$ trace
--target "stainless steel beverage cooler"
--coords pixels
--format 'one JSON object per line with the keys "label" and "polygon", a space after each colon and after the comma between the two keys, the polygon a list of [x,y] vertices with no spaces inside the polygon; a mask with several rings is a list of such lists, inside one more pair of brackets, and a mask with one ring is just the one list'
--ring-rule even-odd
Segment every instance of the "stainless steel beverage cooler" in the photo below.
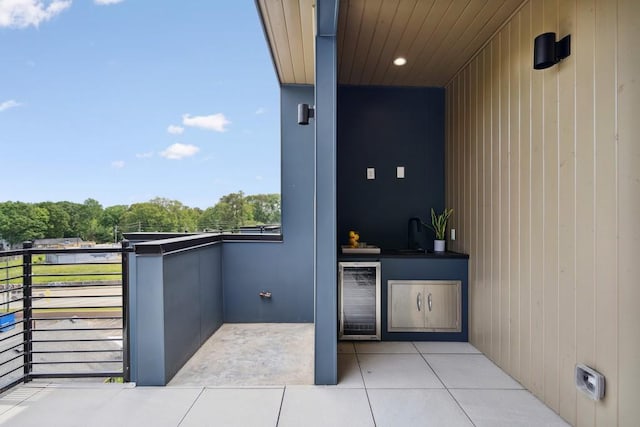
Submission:
{"label": "stainless steel beverage cooler", "polygon": [[381,340],[380,313],[381,300],[380,296],[381,288],[380,269],[380,262],[339,262],[339,269],[339,340]]}

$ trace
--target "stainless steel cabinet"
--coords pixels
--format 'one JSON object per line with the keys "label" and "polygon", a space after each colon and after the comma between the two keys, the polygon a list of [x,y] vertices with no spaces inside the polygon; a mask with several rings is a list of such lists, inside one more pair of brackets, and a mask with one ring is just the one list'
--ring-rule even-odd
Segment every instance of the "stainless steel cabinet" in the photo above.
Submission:
{"label": "stainless steel cabinet", "polygon": [[461,332],[461,281],[412,280],[388,280],[388,332]]}

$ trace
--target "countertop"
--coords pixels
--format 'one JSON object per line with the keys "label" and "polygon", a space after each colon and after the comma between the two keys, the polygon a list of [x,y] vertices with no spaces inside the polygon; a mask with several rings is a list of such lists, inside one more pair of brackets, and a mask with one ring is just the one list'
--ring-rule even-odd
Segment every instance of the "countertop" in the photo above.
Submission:
{"label": "countertop", "polygon": [[377,254],[345,254],[340,251],[338,253],[339,260],[359,259],[396,258],[417,258],[440,259],[468,259],[469,255],[467,254],[450,251],[443,252],[423,251],[404,249],[381,249],[381,253]]}

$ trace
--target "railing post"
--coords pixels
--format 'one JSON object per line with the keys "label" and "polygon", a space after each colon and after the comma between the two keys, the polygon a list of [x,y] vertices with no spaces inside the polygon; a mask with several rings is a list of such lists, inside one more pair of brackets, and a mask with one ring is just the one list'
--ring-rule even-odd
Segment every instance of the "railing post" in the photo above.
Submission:
{"label": "railing post", "polygon": [[32,360],[32,272],[32,254],[33,242],[29,241],[23,243],[23,329],[24,351],[24,381],[27,382],[31,380]]}
{"label": "railing post", "polygon": [[122,240],[121,244],[122,246],[121,256],[122,270],[121,274],[122,280],[122,324],[123,354],[123,382],[130,382],[130,357],[129,314],[129,252],[128,250],[130,242],[127,240]]}

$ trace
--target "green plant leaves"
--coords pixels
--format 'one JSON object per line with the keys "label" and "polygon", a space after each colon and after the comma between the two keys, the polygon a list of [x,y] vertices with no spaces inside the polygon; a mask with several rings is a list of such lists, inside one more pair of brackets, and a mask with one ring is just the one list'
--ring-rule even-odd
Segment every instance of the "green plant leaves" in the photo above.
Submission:
{"label": "green plant leaves", "polygon": [[444,240],[445,238],[447,224],[449,219],[453,212],[453,209],[449,209],[445,208],[443,212],[439,215],[436,214],[433,208],[431,208],[431,225],[425,224],[428,227],[434,231],[436,235],[436,240]]}

